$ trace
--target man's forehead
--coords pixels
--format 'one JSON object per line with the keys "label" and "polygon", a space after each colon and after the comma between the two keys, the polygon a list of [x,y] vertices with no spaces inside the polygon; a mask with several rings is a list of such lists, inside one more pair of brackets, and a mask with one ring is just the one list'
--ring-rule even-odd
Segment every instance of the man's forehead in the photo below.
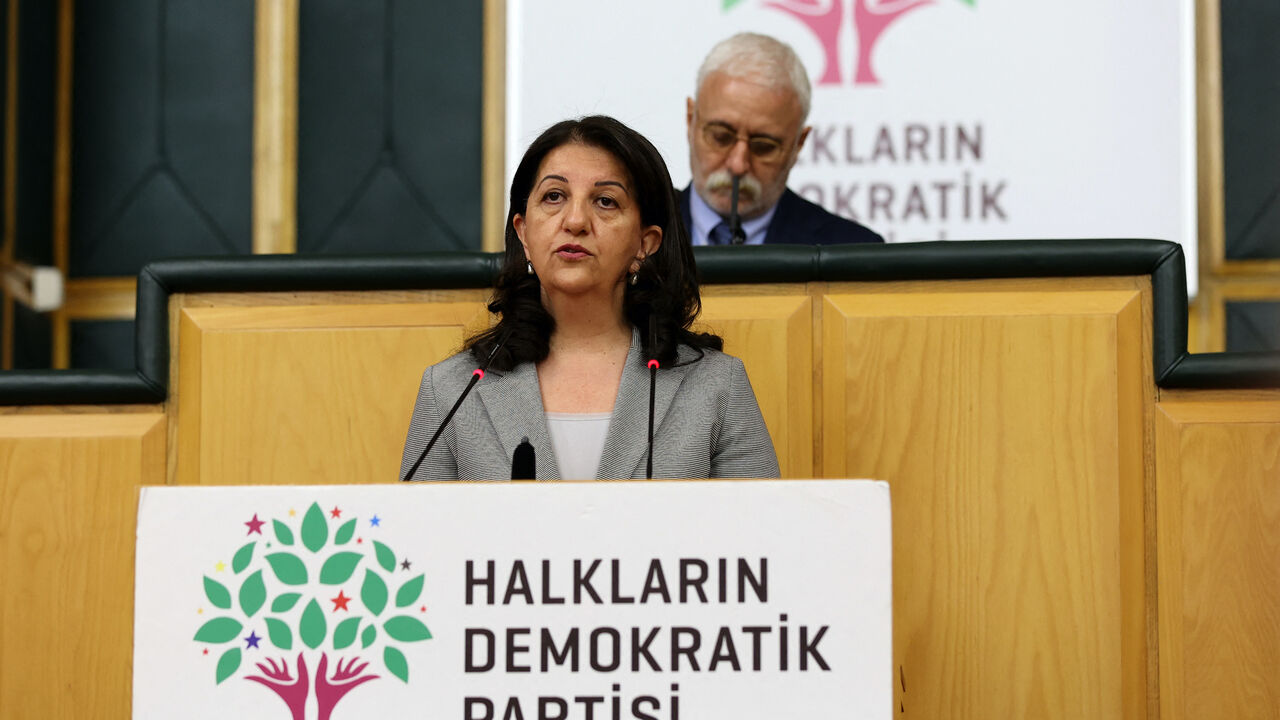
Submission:
{"label": "man's forehead", "polygon": [[788,87],[779,87],[757,78],[734,76],[721,72],[708,74],[700,87],[695,102],[702,122],[722,122],[749,132],[755,129],[774,132],[797,131],[802,120],[800,102],[794,90]]}

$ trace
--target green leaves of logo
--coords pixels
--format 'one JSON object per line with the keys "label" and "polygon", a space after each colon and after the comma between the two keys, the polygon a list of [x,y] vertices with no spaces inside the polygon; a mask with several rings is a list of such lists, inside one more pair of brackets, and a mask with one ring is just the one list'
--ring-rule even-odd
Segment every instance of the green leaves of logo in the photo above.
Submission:
{"label": "green leaves of logo", "polygon": [[360,623],[361,618],[356,617],[341,621],[335,629],[333,643],[335,650],[341,650],[351,645],[355,640]]}
{"label": "green leaves of logo", "polygon": [[309,550],[314,553],[323,548],[328,539],[328,528],[324,513],[317,503],[313,503],[304,516],[301,529],[302,543]]}
{"label": "green leaves of logo", "polygon": [[[396,553],[387,544],[368,538],[353,543],[360,524],[352,516],[329,528],[329,514],[313,501],[297,526],[289,520],[271,519],[270,532],[279,548],[275,552],[265,551],[254,569],[257,541],[246,542],[234,554],[231,567],[237,577],[233,582],[228,575],[202,577],[203,592],[211,606],[225,613],[200,625],[193,640],[206,644],[231,644],[220,652],[214,675],[218,685],[237,673],[247,656],[251,661],[262,640],[262,654],[293,650],[296,642],[310,650],[320,650],[329,641],[335,651],[345,651],[370,650],[379,642],[409,643],[432,639],[431,631],[417,616],[387,612],[394,591],[394,608],[410,614],[424,593],[425,577],[421,573],[400,584]],[[388,672],[407,684],[409,671],[407,658],[400,648],[385,644],[380,655]],[[346,597],[355,581],[360,583],[358,598]],[[262,633],[264,624],[266,638],[254,639],[252,633]],[[342,515],[341,509],[333,508],[332,517]],[[271,547],[271,537],[264,539],[264,548]],[[354,578],[357,571],[364,568],[363,578]],[[369,526],[379,527],[376,517]]]}
{"label": "green leaves of logo", "polygon": [[295,554],[284,552],[266,555],[265,556],[277,578],[286,585],[305,585],[308,580],[308,574],[304,564]]}
{"label": "green leaves of logo", "polygon": [[408,666],[407,661],[402,652],[391,646],[387,646],[384,650],[383,657],[385,665],[390,672],[405,683],[408,683]]}
{"label": "green leaves of logo", "polygon": [[351,519],[341,526],[335,535],[334,542],[337,545],[343,545],[349,542],[354,533],[356,525],[356,519]]}
{"label": "green leaves of logo", "polygon": [[406,607],[416,602],[421,593],[424,583],[424,576],[420,574],[406,583],[397,591],[396,598],[396,606],[401,608]]}
{"label": "green leaves of logo", "polygon": [[272,644],[282,650],[292,650],[293,633],[289,626],[284,622],[275,618],[266,618],[266,623],[268,632],[268,636]]}
{"label": "green leaves of logo", "polygon": [[312,599],[303,611],[299,627],[299,635],[303,643],[313,650],[318,648],[324,642],[327,632],[327,622],[323,612],[316,600]]}
{"label": "green leaves of logo", "polygon": [[241,547],[235,554],[233,558],[232,565],[234,573],[239,574],[248,566],[252,559],[255,542],[250,542]]}
{"label": "green leaves of logo", "polygon": [[395,556],[393,552],[390,548],[380,542],[374,541],[373,543],[375,550],[377,561],[382,568],[388,572],[394,572],[396,567]]}
{"label": "green leaves of logo", "polygon": [[430,639],[432,637],[427,627],[417,619],[407,616],[397,616],[388,620],[383,627],[389,636],[396,640],[403,642],[411,642]]}
{"label": "green leaves of logo", "polygon": [[371,570],[367,570],[361,590],[361,601],[372,614],[377,616],[385,609],[388,597],[388,589],[381,577]]}
{"label": "green leaves of logo", "polygon": [[262,571],[258,570],[251,575],[240,588],[239,599],[241,608],[247,617],[253,617],[266,601],[266,590],[263,580]]}
{"label": "green leaves of logo", "polygon": [[234,673],[240,666],[242,657],[241,650],[237,647],[233,647],[222,654],[218,661],[215,673],[216,680],[216,684],[220,684]]}
{"label": "green leaves of logo", "polygon": [[360,554],[352,552],[339,552],[327,559],[322,566],[320,574],[320,582],[329,585],[339,585],[349,580],[354,572],[356,566],[362,558]]}
{"label": "green leaves of logo", "polygon": [[200,627],[194,638],[195,641],[216,644],[225,643],[235,638],[243,627],[239,621],[226,617],[211,619]]}
{"label": "green leaves of logo", "polygon": [[231,605],[231,598],[230,593],[225,586],[206,576],[204,578],[204,587],[206,596],[211,604],[220,609],[230,609]]}
{"label": "green leaves of logo", "polygon": [[301,597],[301,593],[285,593],[280,595],[272,602],[271,611],[277,613],[282,613],[287,612],[293,608]]}
{"label": "green leaves of logo", "polygon": [[273,520],[273,529],[279,544],[286,546],[292,546],[295,542],[293,533],[287,525],[279,520]]}

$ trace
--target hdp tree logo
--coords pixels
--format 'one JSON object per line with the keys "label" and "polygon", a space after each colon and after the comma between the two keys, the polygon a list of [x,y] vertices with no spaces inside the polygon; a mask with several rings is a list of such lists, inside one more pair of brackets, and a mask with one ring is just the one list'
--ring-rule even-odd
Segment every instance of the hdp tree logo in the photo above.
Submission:
{"label": "hdp tree logo", "polygon": [[[313,502],[302,519],[296,542],[294,528],[278,519],[271,522],[275,548],[261,529],[267,524],[255,515],[246,524],[249,536],[259,535],[233,553],[230,577],[223,577],[227,566],[219,561],[213,577],[204,576],[204,593],[216,616],[200,626],[193,640],[219,652],[213,678],[218,685],[237,674],[245,664],[255,665],[259,673],[243,678],[271,689],[287,706],[294,720],[303,720],[308,697],[314,692],[319,720],[328,720],[339,701],[357,687],[379,677],[359,655],[376,653],[381,643],[381,666],[407,684],[410,670],[404,652],[392,643],[416,642],[432,638],[427,626],[412,614],[424,587],[422,573],[399,583],[397,570],[408,576],[412,564],[383,543],[357,537],[358,519],[345,519],[330,536],[329,520],[341,520],[342,510],[336,507],[327,514]],[[380,528],[381,519],[374,514],[365,530]],[[299,650],[292,668],[285,654],[295,650]],[[273,649],[282,653],[278,662],[271,656]],[[394,586],[394,608],[390,606]]]}
{"label": "hdp tree logo", "polygon": [[[818,81],[818,85],[842,85],[843,78],[838,50],[838,41],[847,15],[857,42],[857,54],[854,66],[854,85],[878,85],[880,81],[873,68],[872,59],[875,46],[890,25],[910,11],[923,6],[933,4],[935,0],[852,0],[852,11],[846,14],[845,0],[762,0],[760,5],[790,14],[809,28],[824,50],[824,70]],[[743,0],[723,0],[722,9],[727,11]],[[973,7],[977,0],[958,0]]]}

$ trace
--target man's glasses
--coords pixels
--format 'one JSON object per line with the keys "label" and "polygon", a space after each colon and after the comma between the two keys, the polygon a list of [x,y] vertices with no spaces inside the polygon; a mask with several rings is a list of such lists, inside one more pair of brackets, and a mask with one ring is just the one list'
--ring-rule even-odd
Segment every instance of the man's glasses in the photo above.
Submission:
{"label": "man's glasses", "polygon": [[756,160],[766,163],[776,161],[782,157],[785,147],[779,142],[771,137],[758,135],[752,136],[744,136],[727,126],[719,123],[712,122],[702,125],[702,138],[709,147],[720,152],[727,152],[733,148],[739,140],[746,140],[749,154]]}

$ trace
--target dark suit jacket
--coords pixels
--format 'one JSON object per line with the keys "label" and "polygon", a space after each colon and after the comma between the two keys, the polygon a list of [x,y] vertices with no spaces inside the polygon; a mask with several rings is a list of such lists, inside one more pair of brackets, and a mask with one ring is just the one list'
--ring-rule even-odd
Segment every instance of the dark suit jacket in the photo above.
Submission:
{"label": "dark suit jacket", "polygon": [[[678,365],[658,370],[655,395],[654,478],[776,478],[780,473],[775,451],[741,360],[709,349],[699,360],[696,351],[681,345]],[[510,478],[512,454],[524,435],[536,448],[537,479],[558,478],[559,469],[544,413],[536,369],[533,363],[523,363],[508,373],[491,372],[483,376],[415,474],[414,480],[497,480]],[[632,347],[627,357],[597,476],[605,479],[644,478],[647,453],[649,372],[640,353],[639,333],[633,333]],[[464,351],[426,369],[416,402],[404,450],[400,478],[407,472],[469,380],[477,363]]]}
{"label": "dark suit jacket", "polygon": [[[776,211],[767,230],[764,242],[768,244],[787,244],[820,245],[856,243],[884,243],[883,238],[872,230],[856,222],[831,214],[818,205],[807,200],[787,189],[779,200]],[[687,229],[692,229],[690,202],[691,187],[687,186],[679,195],[682,216]]]}

